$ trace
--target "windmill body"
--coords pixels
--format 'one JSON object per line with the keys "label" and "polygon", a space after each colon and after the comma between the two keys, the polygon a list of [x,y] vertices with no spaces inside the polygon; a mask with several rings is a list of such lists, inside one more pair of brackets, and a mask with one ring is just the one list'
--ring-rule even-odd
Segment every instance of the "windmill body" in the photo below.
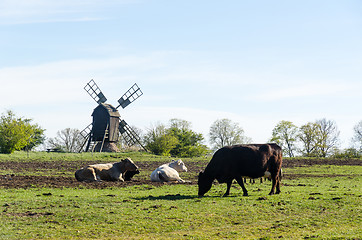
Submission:
{"label": "windmill body", "polygon": [[[93,141],[103,141],[104,135],[108,134],[108,138],[106,138],[106,142],[117,142],[119,137],[119,125],[120,115],[117,109],[112,106],[112,105],[104,103],[100,103],[94,110],[92,114],[93,121],[92,123],[93,127],[92,138]],[[105,132],[108,130],[109,133]]]}
{"label": "windmill body", "polygon": [[[136,133],[125,121],[121,119],[118,110],[119,107],[125,108],[131,103],[143,94],[136,83],[118,100],[119,106],[115,107],[110,104],[106,103],[107,99],[93,80],[91,80],[84,88],[88,93],[99,105],[93,110],[92,117],[93,118],[92,123],[79,133],[84,139],[83,147],[87,143],[85,151],[94,150],[97,146],[97,151],[118,151],[115,143],[119,141],[120,134],[122,135],[128,145],[139,144],[144,150],[139,137]],[[105,146],[111,146],[112,146],[111,150],[109,147],[103,148]]]}

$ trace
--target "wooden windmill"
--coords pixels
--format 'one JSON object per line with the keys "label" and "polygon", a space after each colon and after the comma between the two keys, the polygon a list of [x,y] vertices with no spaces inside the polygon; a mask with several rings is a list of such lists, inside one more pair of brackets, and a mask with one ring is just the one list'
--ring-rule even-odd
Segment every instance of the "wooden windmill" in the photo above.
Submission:
{"label": "wooden windmill", "polygon": [[93,79],[88,82],[84,88],[89,95],[99,104],[93,111],[92,115],[93,121],[83,130],[80,133],[84,140],[82,150],[86,143],[85,151],[94,151],[96,145],[101,153],[105,145],[113,145],[116,151],[117,149],[115,144],[119,139],[120,134],[122,135],[126,143],[130,146],[138,143],[140,146],[146,150],[142,145],[139,137],[135,131],[123,120],[120,117],[118,110],[119,107],[125,108],[143,94],[139,87],[135,83],[118,101],[119,105],[115,107],[110,104],[106,103],[107,99],[96,84]]}

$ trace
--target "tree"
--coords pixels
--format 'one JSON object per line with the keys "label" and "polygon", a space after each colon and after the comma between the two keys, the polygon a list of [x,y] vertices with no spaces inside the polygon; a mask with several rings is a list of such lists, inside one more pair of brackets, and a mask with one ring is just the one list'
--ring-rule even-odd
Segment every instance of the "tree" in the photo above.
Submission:
{"label": "tree", "polygon": [[338,144],[339,140],[339,136],[340,132],[339,132],[335,122],[330,120],[326,120],[324,117],[323,119],[319,120],[316,121],[317,127],[316,151],[318,156],[321,157],[326,157],[330,151],[331,150]]}
{"label": "tree", "polygon": [[44,130],[36,124],[31,124],[32,119],[17,118],[13,112],[9,110],[5,114],[1,116],[0,123],[0,153],[12,153],[16,150],[20,150],[25,148],[27,145],[29,150],[40,144],[44,141]]}
{"label": "tree", "polygon": [[215,150],[229,145],[249,143],[251,142],[251,139],[245,136],[244,135],[244,130],[240,127],[238,123],[234,123],[229,119],[219,119],[214,122],[211,126],[209,132],[210,142]]}
{"label": "tree", "polygon": [[295,126],[292,122],[283,120],[279,122],[272,132],[272,137],[270,141],[275,142],[281,146],[283,150],[283,154],[284,153],[290,157],[294,157],[294,152],[296,149],[296,145],[298,130],[297,126]]}
{"label": "tree", "polygon": [[318,125],[319,124],[310,122],[300,127],[299,130],[298,138],[302,143],[303,147],[301,150],[303,156],[310,157],[315,156],[316,154],[318,129]]}
{"label": "tree", "polygon": [[353,142],[359,147],[359,151],[362,152],[362,120],[354,126],[354,135],[352,139]]}
{"label": "tree", "polygon": [[30,138],[29,138],[26,146],[21,149],[27,151],[31,150],[40,145],[43,143],[44,143],[45,139],[46,139],[44,134],[45,130],[41,128],[38,124],[30,124],[31,120],[30,119],[26,119],[26,123],[27,121],[30,126],[29,132],[30,134]]}
{"label": "tree", "polygon": [[56,149],[60,151],[69,152],[78,152],[81,150],[83,143],[84,139],[81,138],[80,131],[77,129],[67,128],[57,132],[57,136],[54,138],[49,138],[48,143],[49,147]]}
{"label": "tree", "polygon": [[191,130],[191,123],[184,120],[178,119],[170,119],[170,127],[168,130],[170,135],[175,137],[178,139],[178,143],[176,145],[171,151],[171,155],[182,157],[191,157],[200,156],[206,153],[207,147],[201,143],[204,139],[202,135],[195,132]]}
{"label": "tree", "polygon": [[170,119],[170,127],[167,128],[164,124],[158,124],[157,126],[150,128],[144,138],[145,145],[147,149],[156,154],[160,155],[169,156],[169,155],[181,157],[189,157],[200,156],[207,152],[207,146],[200,144],[203,140],[202,134],[198,134],[194,132],[190,129],[191,125],[190,123],[184,120],[176,119]]}
{"label": "tree", "polygon": [[175,136],[169,135],[165,125],[159,123],[155,126],[150,128],[144,138],[145,145],[148,150],[157,155],[168,156],[170,155],[170,151],[175,147],[178,142],[178,140]]}

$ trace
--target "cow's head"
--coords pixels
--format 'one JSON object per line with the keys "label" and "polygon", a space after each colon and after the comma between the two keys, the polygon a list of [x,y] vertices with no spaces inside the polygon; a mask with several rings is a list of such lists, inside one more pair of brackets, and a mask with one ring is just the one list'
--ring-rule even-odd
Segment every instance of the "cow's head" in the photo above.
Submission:
{"label": "cow's head", "polygon": [[129,158],[125,158],[127,159],[124,159],[121,161],[124,166],[126,171],[134,171],[138,170],[138,166]]}
{"label": "cow's head", "polygon": [[199,187],[198,191],[198,195],[200,196],[204,196],[204,194],[208,192],[211,188],[213,180],[211,177],[207,176],[204,172],[200,172],[198,176],[198,187]]}
{"label": "cow's head", "polygon": [[169,166],[175,169],[176,171],[181,172],[187,172],[187,168],[181,159],[177,159],[179,160],[173,160],[175,161],[171,162]]}

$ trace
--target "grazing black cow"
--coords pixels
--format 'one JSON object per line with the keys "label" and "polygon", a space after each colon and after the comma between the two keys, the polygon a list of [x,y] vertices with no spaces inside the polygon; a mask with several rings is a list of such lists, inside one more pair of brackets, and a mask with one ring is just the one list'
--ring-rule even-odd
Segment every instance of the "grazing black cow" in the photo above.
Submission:
{"label": "grazing black cow", "polygon": [[244,197],[245,196],[249,195],[243,183],[242,177],[254,178],[267,177],[272,179],[272,188],[269,194],[274,194],[275,188],[278,195],[280,192],[280,175],[279,177],[282,161],[281,148],[276,144],[256,144],[254,145],[236,145],[224,147],[216,151],[204,172],[200,172],[198,178],[198,184],[199,188],[198,195],[202,196],[210,190],[213,180],[216,179],[220,183],[227,183],[227,189],[224,196],[228,196],[230,192],[230,188],[233,180],[235,179],[242,188]]}

